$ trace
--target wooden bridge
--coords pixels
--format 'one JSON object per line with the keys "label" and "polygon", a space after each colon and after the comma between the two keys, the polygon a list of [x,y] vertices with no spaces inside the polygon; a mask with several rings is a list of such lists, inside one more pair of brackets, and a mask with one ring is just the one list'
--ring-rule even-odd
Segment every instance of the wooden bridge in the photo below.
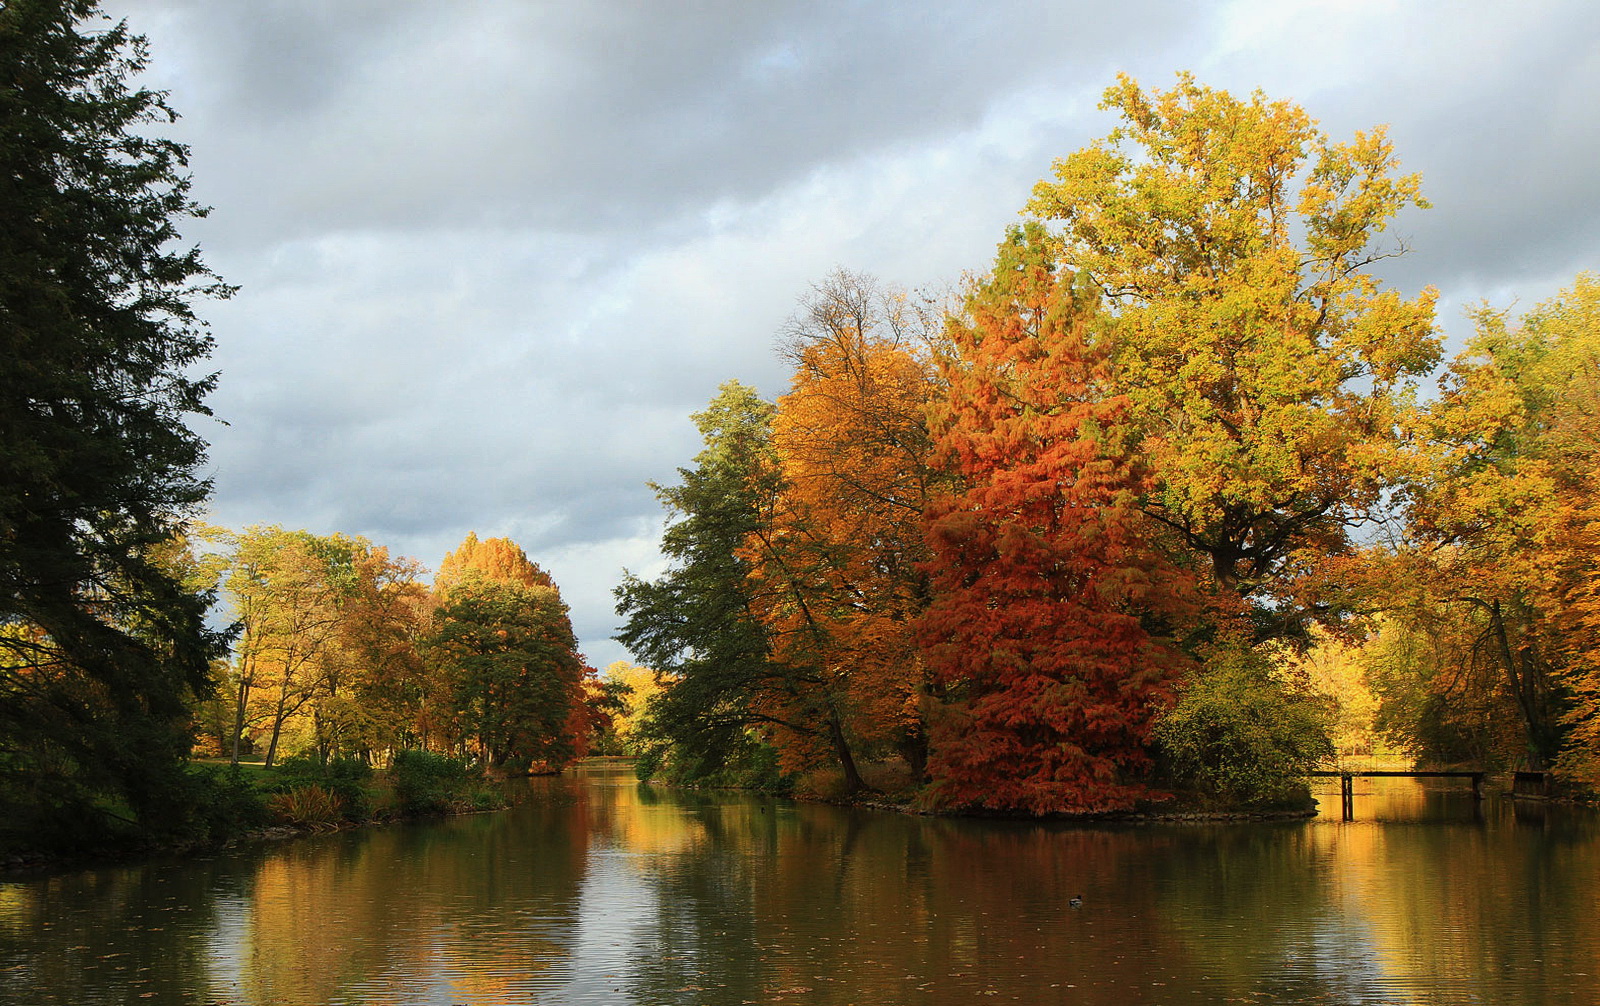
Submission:
{"label": "wooden bridge", "polygon": [[[1319,777],[1338,777],[1341,782],[1341,820],[1349,821],[1353,819],[1354,777],[1462,778],[1470,780],[1473,797],[1477,800],[1484,800],[1483,783],[1487,772],[1480,770],[1395,770],[1373,769],[1335,769],[1314,771],[1310,774]],[[1543,798],[1546,788],[1545,772],[1514,772],[1512,796]]]}
{"label": "wooden bridge", "polygon": [[[1333,769],[1312,771],[1311,775],[1318,777],[1338,777],[1341,781],[1341,800],[1342,820],[1349,821],[1354,819],[1353,807],[1354,787],[1353,781],[1355,777],[1461,778],[1470,780],[1473,797],[1480,801],[1484,799],[1483,782],[1489,772],[1482,770],[1398,770],[1376,769]],[[1541,800],[1548,796],[1549,774],[1543,771],[1519,771],[1512,772],[1512,788],[1510,794],[1513,798]]]}

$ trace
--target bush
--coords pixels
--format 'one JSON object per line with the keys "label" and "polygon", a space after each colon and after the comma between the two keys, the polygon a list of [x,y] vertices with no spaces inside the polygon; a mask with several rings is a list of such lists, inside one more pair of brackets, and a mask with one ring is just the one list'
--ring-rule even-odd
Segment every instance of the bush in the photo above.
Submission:
{"label": "bush", "polygon": [[156,849],[192,848],[219,845],[270,821],[264,796],[237,766],[189,764],[184,771],[166,779],[142,820],[126,803],[104,794],[86,794],[70,780],[41,776],[25,793],[0,792],[0,857],[14,855],[65,858],[88,856],[120,857]]}
{"label": "bush", "polygon": [[1275,677],[1269,661],[1251,649],[1237,647],[1218,651],[1186,686],[1177,704],[1157,724],[1154,734],[1165,768],[1174,781],[1229,806],[1257,809],[1308,807],[1311,802],[1306,780],[1310,772],[1335,753],[1327,731],[1328,714],[1315,697],[1295,691]]}
{"label": "bush", "polygon": [[309,784],[294,787],[268,797],[267,806],[274,820],[279,823],[303,827],[335,826],[344,818],[344,804],[341,798],[316,784]]}
{"label": "bush", "polygon": [[270,815],[264,796],[237,765],[218,766],[202,765],[191,767],[194,790],[194,803],[205,842],[221,843],[241,833],[265,825]]}
{"label": "bush", "polygon": [[77,787],[52,778],[43,778],[30,785],[16,785],[8,779],[0,795],[0,857],[21,856],[69,856],[114,854],[121,850],[142,845],[146,840],[128,819],[127,807],[94,800]]}
{"label": "bush", "polygon": [[307,787],[315,787],[336,798],[340,807],[338,817],[351,822],[360,822],[372,817],[373,797],[368,785],[373,771],[367,763],[357,758],[335,758],[323,763],[308,755],[298,755],[284,760],[277,766],[277,778],[271,788],[274,793],[285,794]]}
{"label": "bush", "polygon": [[405,750],[395,754],[390,770],[399,809],[405,815],[433,815],[494,808],[504,806],[504,801],[498,793],[485,784],[482,773],[465,762],[433,752],[418,750]]}

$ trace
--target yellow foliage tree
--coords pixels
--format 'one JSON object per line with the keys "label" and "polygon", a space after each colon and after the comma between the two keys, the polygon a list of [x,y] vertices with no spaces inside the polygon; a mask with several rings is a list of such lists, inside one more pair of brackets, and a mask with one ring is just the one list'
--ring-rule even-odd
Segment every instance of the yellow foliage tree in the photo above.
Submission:
{"label": "yellow foliage tree", "polygon": [[1306,686],[1329,702],[1333,709],[1328,732],[1339,758],[1373,755],[1377,746],[1374,725],[1378,702],[1366,680],[1366,656],[1362,643],[1345,640],[1319,628],[1312,630],[1312,645],[1302,652],[1290,652],[1285,662],[1293,676],[1303,676]]}
{"label": "yellow foliage tree", "polygon": [[1543,769],[1558,758],[1571,774],[1600,778],[1600,731],[1591,726],[1600,707],[1600,671],[1591,655],[1600,639],[1595,590],[1595,546],[1600,544],[1600,483],[1594,475],[1600,458],[1600,282],[1582,275],[1571,289],[1512,323],[1505,313],[1482,308],[1475,315],[1476,335],[1442,381],[1442,394],[1419,429],[1418,476],[1408,493],[1410,529],[1424,568],[1416,578],[1430,596],[1463,610],[1459,617],[1471,630],[1464,658],[1496,669],[1491,682],[1523,729],[1526,765]]}
{"label": "yellow foliage tree", "polygon": [[1304,555],[1342,551],[1349,522],[1370,512],[1389,482],[1389,463],[1413,378],[1430,370],[1439,358],[1431,288],[1409,301],[1381,287],[1366,267],[1385,253],[1375,242],[1395,215],[1408,206],[1422,206],[1417,175],[1396,175],[1397,162],[1382,128],[1334,144],[1298,106],[1254,93],[1245,101],[1182,75],[1171,90],[1147,92],[1125,75],[1106,92],[1101,106],[1119,113],[1123,123],[1108,136],[1055,163],[1053,178],[1037,184],[1027,210],[1060,228],[1065,262],[1099,287],[1109,319],[1113,392],[1128,395],[1155,483],[1140,505],[1181,547],[1194,551],[1219,587],[1248,596],[1286,594],[1282,582],[1298,573]]}
{"label": "yellow foliage tree", "polygon": [[660,682],[652,669],[623,660],[613,662],[606,667],[604,674],[606,680],[625,686],[628,690],[623,699],[623,709],[612,717],[613,727],[618,738],[625,746],[631,744],[650,698],[661,690]]}

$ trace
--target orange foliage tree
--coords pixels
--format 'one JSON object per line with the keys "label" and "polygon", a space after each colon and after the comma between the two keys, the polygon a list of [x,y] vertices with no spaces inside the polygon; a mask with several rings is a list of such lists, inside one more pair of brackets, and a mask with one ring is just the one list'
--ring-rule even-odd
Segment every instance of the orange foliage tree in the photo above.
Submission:
{"label": "orange foliage tree", "polygon": [[553,579],[535,563],[529,559],[523,549],[510,539],[502,538],[479,539],[474,532],[470,532],[458,548],[446,555],[442,560],[434,581],[435,591],[445,594],[469,569],[495,581],[518,584],[528,587],[555,587]]}
{"label": "orange foliage tree", "polygon": [[935,429],[937,447],[962,486],[930,506],[929,538],[934,599],[919,628],[926,661],[946,700],[934,726],[929,766],[938,800],[949,805],[1028,810],[1035,813],[1095,811],[1127,806],[1147,792],[1139,777],[1149,764],[1147,745],[1153,717],[1170,701],[1172,683],[1188,663],[1163,634],[1189,611],[1190,579],[1158,556],[1146,541],[1136,496],[1147,486],[1124,441],[1127,401],[1104,393],[1106,348],[1094,338],[1095,296],[1059,269],[1061,244],[1036,222],[1012,232],[1000,247],[997,264],[949,326],[950,354],[942,367],[949,391]]}
{"label": "orange foliage tree", "polygon": [[[871,277],[839,271],[813,290],[789,328],[785,349],[795,368],[790,392],[778,400],[771,428],[772,457],[778,470],[767,511],[747,545],[759,614],[768,629],[773,659],[806,671],[799,679],[812,683],[797,699],[823,707],[842,735],[828,738],[777,731],[787,768],[796,768],[837,756],[850,785],[857,785],[853,748],[873,757],[897,751],[920,778],[925,766],[925,674],[910,628],[926,602],[922,517],[933,479],[925,408],[935,380],[925,342],[926,316],[900,292],[882,290]],[[784,709],[778,720],[806,719],[802,710]]]}

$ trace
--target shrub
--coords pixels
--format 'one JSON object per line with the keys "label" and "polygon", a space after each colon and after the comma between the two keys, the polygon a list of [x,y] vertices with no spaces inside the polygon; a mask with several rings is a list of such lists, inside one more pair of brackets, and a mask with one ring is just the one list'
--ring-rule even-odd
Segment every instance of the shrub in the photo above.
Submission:
{"label": "shrub", "polygon": [[335,826],[344,816],[343,801],[336,795],[316,784],[299,785],[272,795],[267,802],[268,808],[274,820],[280,823],[303,827]]}
{"label": "shrub", "polygon": [[287,793],[303,787],[317,787],[338,798],[343,819],[355,822],[364,821],[371,816],[373,805],[372,793],[367,785],[372,776],[372,768],[358,758],[335,758],[323,763],[308,755],[298,755],[281,761],[277,769],[277,778],[272,788],[275,793]]}
{"label": "shrub", "polygon": [[1207,797],[1232,806],[1260,809],[1310,806],[1307,775],[1335,752],[1327,731],[1327,712],[1314,696],[1295,691],[1275,677],[1269,660],[1249,648],[1233,647],[1216,652],[1185,687],[1178,702],[1157,724],[1154,735],[1167,771],[1177,783],[1190,786]]}
{"label": "shrub", "polygon": [[505,804],[497,792],[486,785],[481,772],[465,762],[433,752],[418,750],[404,750],[395,755],[390,769],[399,810],[406,815],[428,815],[452,813],[475,809],[491,809]]}
{"label": "shrub", "polygon": [[194,791],[194,803],[204,841],[212,843],[223,842],[245,831],[260,827],[268,822],[270,815],[264,796],[237,765],[218,766],[201,765],[190,768]]}

